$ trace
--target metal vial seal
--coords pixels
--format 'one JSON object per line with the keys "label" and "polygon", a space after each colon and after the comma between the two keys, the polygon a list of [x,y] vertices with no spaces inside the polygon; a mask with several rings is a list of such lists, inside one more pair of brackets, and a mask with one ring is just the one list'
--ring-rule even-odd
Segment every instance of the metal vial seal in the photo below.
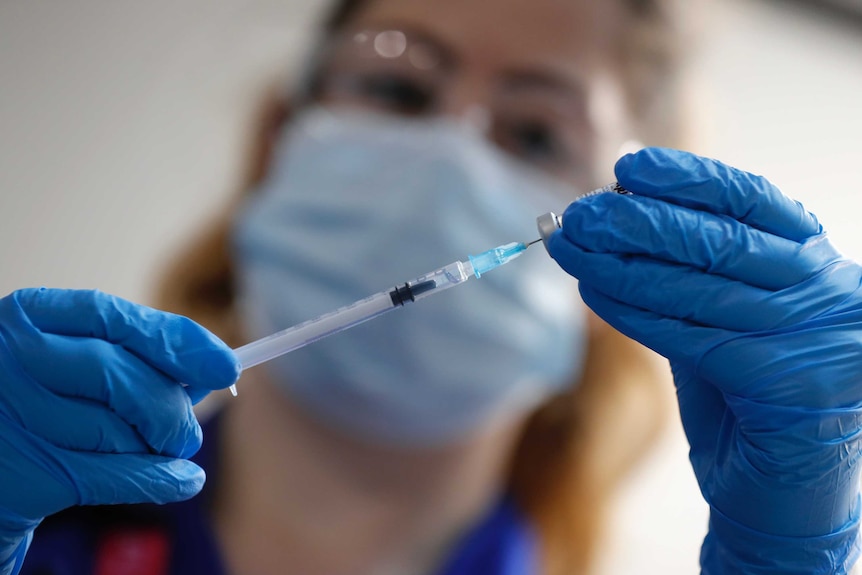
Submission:
{"label": "metal vial seal", "polygon": [[[548,251],[548,241],[552,233],[562,227],[562,216],[558,215],[553,212],[549,212],[536,218],[538,231],[544,246]],[[631,195],[633,193],[622,187],[619,183],[613,183],[587,193],[575,199],[576,202],[584,198],[604,193],[615,193],[623,195]]]}
{"label": "metal vial seal", "polygon": [[553,232],[562,227],[562,217],[553,212],[549,212],[539,216],[536,221],[539,234],[547,251],[548,249],[548,240]]}

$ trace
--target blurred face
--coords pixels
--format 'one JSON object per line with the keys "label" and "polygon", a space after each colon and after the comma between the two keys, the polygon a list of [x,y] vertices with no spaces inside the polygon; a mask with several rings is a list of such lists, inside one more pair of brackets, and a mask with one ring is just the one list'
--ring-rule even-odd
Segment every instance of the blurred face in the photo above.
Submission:
{"label": "blurred face", "polygon": [[[295,119],[274,160],[280,164],[239,219],[236,230],[240,287],[253,337],[260,337],[373,293],[385,282],[432,270],[459,254],[476,253],[509,241],[527,241],[536,237],[535,216],[565,204],[560,194],[573,198],[577,192],[544,175],[575,184],[582,192],[606,178],[626,127],[612,37],[619,38],[617,6],[605,0],[366,0],[348,22],[330,35],[318,58],[308,93],[324,109],[309,109]],[[584,350],[582,308],[576,305],[571,283],[551,259],[539,255],[518,260],[519,274],[499,272],[483,277],[481,289],[463,288],[411,308],[410,313],[376,320],[269,364],[274,381],[311,414],[357,437],[403,445],[441,445],[498,421],[517,422],[542,401],[572,383]],[[383,121],[365,111],[420,120],[455,119],[474,127],[491,145],[453,123]],[[330,114],[333,108],[361,109],[361,114]],[[607,166],[607,172],[595,174],[595,166]]]}
{"label": "blurred face", "polygon": [[609,169],[628,133],[628,122],[624,110],[621,83],[612,40],[621,33],[622,7],[616,1],[580,0],[368,0],[346,26],[335,35],[325,50],[315,88],[317,97],[328,105],[345,105],[410,116],[444,115],[469,121],[485,133],[488,139],[517,159],[579,186],[592,186],[610,176]]}

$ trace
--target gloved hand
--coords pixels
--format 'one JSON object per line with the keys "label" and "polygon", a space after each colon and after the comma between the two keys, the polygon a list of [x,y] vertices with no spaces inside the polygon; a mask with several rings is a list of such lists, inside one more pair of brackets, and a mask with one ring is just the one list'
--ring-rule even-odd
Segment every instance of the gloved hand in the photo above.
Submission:
{"label": "gloved hand", "polygon": [[574,202],[563,215],[563,226],[549,239],[549,253],[568,272],[579,279],[583,300],[612,326],[670,359],[685,431],[691,447],[690,458],[702,492],[710,507],[710,528],[701,553],[703,573],[846,573],[858,555],[860,456],[862,452],[862,267],[844,257],[832,246],[814,216],[762,178],[687,153],[653,148],[623,157],[615,167],[619,183],[635,195],[599,194]]}
{"label": "gloved hand", "polygon": [[74,505],[112,504],[145,502],[164,503],[187,499],[199,492],[205,480],[203,469],[186,460],[200,448],[203,434],[192,410],[192,397],[200,399],[210,390],[230,386],[238,377],[238,363],[230,348],[191,320],[138,305],[95,291],[26,289],[0,299],[0,575],[17,572],[35,527],[43,517]]}

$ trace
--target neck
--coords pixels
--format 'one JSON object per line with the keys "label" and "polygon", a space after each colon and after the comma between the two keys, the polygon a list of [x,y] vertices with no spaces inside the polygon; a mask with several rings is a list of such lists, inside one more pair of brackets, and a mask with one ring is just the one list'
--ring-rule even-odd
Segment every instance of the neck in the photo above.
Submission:
{"label": "neck", "polygon": [[439,566],[460,536],[475,524],[494,503],[503,486],[506,464],[519,428],[515,423],[499,424],[445,447],[414,449],[375,445],[350,438],[314,421],[262,378],[243,386],[243,393],[223,416],[220,467],[214,509],[215,526],[230,569],[235,573],[262,575],[290,573],[340,575],[378,575],[391,573],[425,575]]}

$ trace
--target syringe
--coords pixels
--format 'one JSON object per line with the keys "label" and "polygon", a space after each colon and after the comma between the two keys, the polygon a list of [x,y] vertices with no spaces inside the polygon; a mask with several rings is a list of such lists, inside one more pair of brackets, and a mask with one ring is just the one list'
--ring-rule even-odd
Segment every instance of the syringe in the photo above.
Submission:
{"label": "syringe", "polygon": [[[483,274],[512,260],[520,255],[531,245],[541,240],[528,243],[508,243],[474,256],[468,256],[468,261],[457,261],[407,282],[286,329],[240,347],[234,350],[240,362],[243,371],[374,318],[384,313],[467,281],[473,275],[478,278]],[[237,394],[235,385],[230,387],[232,395]]]}

